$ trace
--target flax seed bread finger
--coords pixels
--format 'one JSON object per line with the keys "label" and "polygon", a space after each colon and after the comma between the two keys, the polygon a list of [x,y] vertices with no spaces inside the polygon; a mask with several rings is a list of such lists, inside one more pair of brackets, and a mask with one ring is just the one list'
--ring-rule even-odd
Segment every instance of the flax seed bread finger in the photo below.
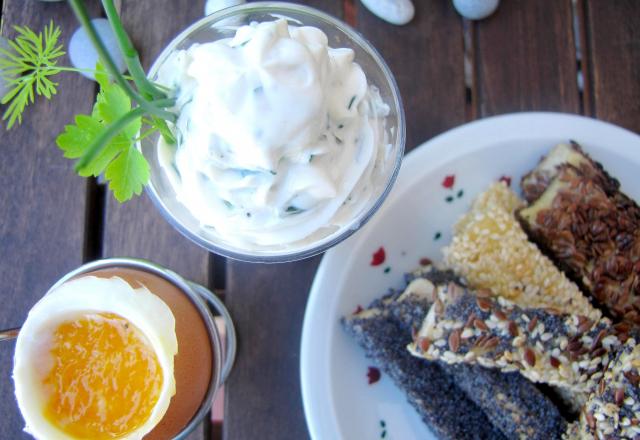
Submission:
{"label": "flax seed bread finger", "polygon": [[574,167],[564,165],[560,167],[556,176],[536,202],[519,212],[519,217],[532,238],[543,245],[565,271],[580,283],[585,289],[617,322],[626,321],[640,327],[640,218],[627,209],[620,209],[612,198],[592,180],[584,177]]}

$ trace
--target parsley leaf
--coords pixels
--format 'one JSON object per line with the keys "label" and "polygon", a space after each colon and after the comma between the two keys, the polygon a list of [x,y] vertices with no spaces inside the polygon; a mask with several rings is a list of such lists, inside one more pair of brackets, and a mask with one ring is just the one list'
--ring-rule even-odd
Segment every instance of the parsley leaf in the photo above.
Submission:
{"label": "parsley leaf", "polygon": [[149,166],[143,155],[135,148],[131,146],[110,163],[105,172],[105,177],[109,182],[109,187],[113,192],[115,197],[120,203],[130,199],[134,194],[139,195],[149,178]]}
{"label": "parsley leaf", "polygon": [[[81,176],[97,176],[104,172],[110,188],[118,201],[122,202],[128,200],[135,194],[140,194],[142,187],[149,180],[149,166],[142,154],[135,148],[135,142],[142,123],[140,116],[134,120],[108,142],[90,162],[78,171]],[[101,88],[91,115],[78,115],[75,119],[75,125],[67,125],[64,132],[56,139],[56,143],[63,151],[66,158],[79,158],[84,156],[92,142],[106,130],[112,123],[131,111],[131,100],[118,84],[110,82],[98,65],[96,77]]]}

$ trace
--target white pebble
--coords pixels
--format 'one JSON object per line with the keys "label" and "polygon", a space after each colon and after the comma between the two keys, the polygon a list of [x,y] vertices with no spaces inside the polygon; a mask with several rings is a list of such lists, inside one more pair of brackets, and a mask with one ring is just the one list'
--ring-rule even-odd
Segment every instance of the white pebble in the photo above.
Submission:
{"label": "white pebble", "polygon": [[[9,87],[5,79],[1,76],[0,77],[0,98],[1,100],[8,91],[9,91]],[[6,50],[10,50],[10,47],[6,38],[0,36],[0,47],[1,47]]]}
{"label": "white pebble", "polygon": [[213,13],[226,8],[242,4],[246,2],[245,0],[207,0],[205,4],[205,17]]}
{"label": "white pebble", "polygon": [[487,17],[493,13],[497,9],[500,0],[453,0],[453,4],[458,13],[464,17],[471,20],[479,20]]}
{"label": "white pebble", "polygon": [[[72,65],[77,68],[82,69],[94,69],[99,59],[98,55],[91,42],[84,28],[80,27],[74,33],[69,44],[69,57]],[[103,41],[107,51],[111,56],[119,71],[122,73],[126,70],[126,63],[119,49],[116,38],[111,29],[108,20],[103,18],[92,19],[92,21],[97,33]],[[94,79],[93,72],[80,72],[86,77],[90,79]]]}
{"label": "white pebble", "polygon": [[361,0],[365,7],[366,7],[374,14],[380,18],[392,24],[399,25],[404,25],[411,21],[415,13],[415,9],[411,0]]}

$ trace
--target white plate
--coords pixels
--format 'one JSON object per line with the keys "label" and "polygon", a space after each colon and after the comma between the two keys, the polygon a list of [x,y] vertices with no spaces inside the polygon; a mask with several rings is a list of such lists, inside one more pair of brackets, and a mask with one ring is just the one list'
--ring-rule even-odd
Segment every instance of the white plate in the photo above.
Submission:
{"label": "white plate", "polygon": [[[304,408],[310,433],[314,439],[435,439],[402,394],[383,373],[380,382],[369,385],[367,378],[368,367],[375,365],[364,357],[363,351],[340,326],[339,319],[385,293],[389,287],[403,287],[403,274],[418,266],[421,257],[441,260],[440,248],[450,241],[452,224],[468,209],[475,195],[487,188],[489,184],[503,176],[511,176],[513,188],[518,188],[520,177],[529,170],[556,144],[573,139],[622,182],[623,190],[636,200],[640,199],[640,137],[626,130],[597,120],[573,115],[550,113],[521,113],[483,119],[446,132],[415,149],[404,160],[398,180],[387,201],[370,222],[354,236],[326,253],[316,275],[311,291],[304,320],[301,349],[301,377]],[[387,256],[383,264],[371,266],[372,256],[382,246]]]}

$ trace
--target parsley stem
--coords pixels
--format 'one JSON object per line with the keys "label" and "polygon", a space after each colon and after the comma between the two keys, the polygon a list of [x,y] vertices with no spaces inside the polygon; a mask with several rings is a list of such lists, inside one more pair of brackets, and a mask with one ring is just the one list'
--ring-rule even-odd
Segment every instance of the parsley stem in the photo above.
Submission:
{"label": "parsley stem", "polygon": [[139,142],[157,131],[156,128],[151,128],[140,134],[135,140],[134,138],[134,143],[135,143]]}
{"label": "parsley stem", "polygon": [[121,51],[124,56],[127,67],[132,76],[137,87],[146,98],[158,99],[166,95],[161,91],[147,78],[140,61],[139,56],[123,26],[114,4],[112,0],[102,0],[102,4]]}
{"label": "parsley stem", "polygon": [[114,80],[118,83],[131,99],[138,103],[145,112],[163,119],[171,121],[175,121],[175,115],[169,111],[156,107],[146,99],[135,92],[131,86],[124,78],[117,68],[112,58],[106,49],[101,39],[98,35],[89,17],[83,0],[68,0],[78,20],[85,29],[97,52],[103,64]]}
{"label": "parsley stem", "polygon": [[137,107],[123,115],[103,130],[98,135],[91,143],[88,147],[85,154],[79,158],[75,165],[75,170],[78,172],[88,165],[108,144],[113,138],[126,128],[126,126],[136,119],[144,115],[147,112],[141,107]]}

